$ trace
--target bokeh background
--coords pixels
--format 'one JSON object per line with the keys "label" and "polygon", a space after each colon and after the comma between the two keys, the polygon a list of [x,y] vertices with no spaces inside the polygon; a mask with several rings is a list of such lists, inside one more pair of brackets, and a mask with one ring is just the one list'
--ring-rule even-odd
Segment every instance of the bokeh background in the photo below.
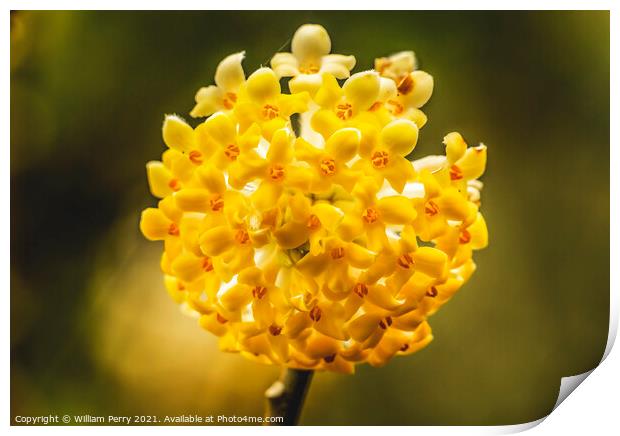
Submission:
{"label": "bokeh background", "polygon": [[609,298],[609,12],[265,12],[12,12],[11,24],[11,414],[143,414],[262,415],[262,393],[277,376],[278,370],[217,351],[215,340],[181,312],[165,293],[158,265],[161,245],[145,241],[138,232],[139,211],[156,202],[148,193],[144,165],[165,149],[159,133],[164,113],[188,114],[197,88],[211,83],[217,61],[230,53],[247,49],[246,72],[266,63],[301,24],[314,21],[327,27],[336,52],[357,55],[356,71],[371,68],[374,57],[405,49],[415,49],[423,69],[435,76],[435,94],[425,109],[430,120],[421,133],[415,156],[439,153],[445,133],[460,130],[470,143],[485,142],[490,150],[482,202],[491,237],[489,248],[477,254],[478,272],[453,300],[431,319],[435,340],[423,352],[395,359],[382,370],[361,365],[354,376],[317,373],[310,390],[301,424],[445,424],[517,424],[547,415],[556,401],[561,377],[588,371],[600,361],[607,339]]}

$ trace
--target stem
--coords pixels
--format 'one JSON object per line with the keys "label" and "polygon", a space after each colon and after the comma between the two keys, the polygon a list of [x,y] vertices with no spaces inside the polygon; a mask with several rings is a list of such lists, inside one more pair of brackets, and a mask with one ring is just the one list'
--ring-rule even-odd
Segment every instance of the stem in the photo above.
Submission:
{"label": "stem", "polygon": [[266,417],[282,417],[284,422],[271,422],[265,424],[267,425],[297,425],[308,389],[313,375],[313,371],[287,368],[283,368],[280,377],[265,391],[266,403]]}

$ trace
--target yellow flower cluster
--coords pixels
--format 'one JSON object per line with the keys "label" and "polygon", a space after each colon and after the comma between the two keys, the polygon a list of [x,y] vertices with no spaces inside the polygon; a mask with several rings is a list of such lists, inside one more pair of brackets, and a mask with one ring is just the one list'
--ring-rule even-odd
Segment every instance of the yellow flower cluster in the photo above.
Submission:
{"label": "yellow flower cluster", "polygon": [[[481,182],[477,181],[486,167],[486,146],[469,147],[459,133],[449,133],[444,139],[447,154],[411,161],[407,159],[416,146],[419,130],[427,120],[420,108],[432,96],[433,78],[417,68],[413,52],[402,52],[376,61],[374,70],[350,74],[356,58],[331,53],[331,41],[324,27],[304,24],[292,38],[291,53],[277,53],[268,68],[260,68],[246,78],[242,65],[243,52],[228,56],[217,66],[215,85],[199,89],[191,116],[208,117],[194,128],[174,114],[164,118],[163,139],[168,148],[159,160],[146,164],[151,194],[161,199],[156,207],[142,212],[140,227],[147,239],[165,241],[161,265],[169,295],[198,315],[200,326],[219,337],[220,348],[261,362],[291,367],[352,373],[356,363],[384,364],[393,356],[413,353],[433,340],[427,317],[448,301],[476,269],[471,252],[487,245],[487,227],[479,210]],[[281,80],[286,76],[291,93],[282,93]]]}

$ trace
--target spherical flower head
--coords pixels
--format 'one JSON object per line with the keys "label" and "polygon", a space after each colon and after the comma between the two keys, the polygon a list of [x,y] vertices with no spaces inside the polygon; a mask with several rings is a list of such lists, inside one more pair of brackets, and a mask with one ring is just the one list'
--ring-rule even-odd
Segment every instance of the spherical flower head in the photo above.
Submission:
{"label": "spherical flower head", "polygon": [[[432,76],[419,72],[412,51],[377,60],[374,70],[350,74],[355,58],[331,54],[331,38],[321,25],[303,25],[294,34],[290,53],[275,54],[270,68],[260,67],[246,78],[241,65],[244,53],[229,55],[216,68],[215,85],[199,90],[191,116],[208,118],[193,127],[178,115],[165,116],[162,133],[167,149],[160,160],[146,163],[150,191],[160,202],[143,211],[139,226],[146,239],[165,242],[161,262],[165,286],[173,300],[198,316],[200,326],[219,338],[220,348],[263,363],[296,368],[352,373],[360,362],[382,367],[394,356],[412,354],[429,344],[433,337],[428,320],[468,280],[476,268],[472,254],[488,244],[487,226],[480,211],[482,183],[478,180],[486,166],[486,145],[471,146],[455,131],[445,136],[446,155],[412,158],[426,117],[418,109],[430,96]],[[280,87],[280,77],[290,77],[288,95]],[[300,128],[290,120],[295,113],[300,115]]]}

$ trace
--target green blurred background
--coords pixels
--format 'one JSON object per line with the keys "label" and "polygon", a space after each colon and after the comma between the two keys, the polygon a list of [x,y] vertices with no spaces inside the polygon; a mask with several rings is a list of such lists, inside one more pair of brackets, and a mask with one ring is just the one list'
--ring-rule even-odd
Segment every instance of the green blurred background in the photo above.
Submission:
{"label": "green blurred background", "polygon": [[436,339],[421,353],[397,358],[381,370],[361,365],[354,376],[317,373],[310,390],[301,424],[400,425],[514,424],[537,419],[550,411],[556,400],[561,377],[590,370],[600,361],[607,338],[609,301],[609,12],[12,12],[11,25],[11,415],[60,414],[165,414],[262,415],[262,393],[275,379],[279,370],[216,351],[216,342],[166,296],[159,270],[160,244],[146,242],[138,232],[139,212],[156,201],[148,193],[144,164],[164,151],[160,130],[164,113],[189,113],[196,89],[211,83],[217,61],[229,53],[247,49],[246,72],[264,64],[303,22],[321,23],[330,31],[335,52],[357,56],[357,72],[371,67],[374,57],[413,48],[425,69],[435,77],[435,94],[425,109],[430,121],[422,130],[415,157],[442,152],[441,140],[446,133],[458,129],[470,143],[485,142],[490,150],[482,202],[490,233],[490,247],[476,255],[479,270],[455,298],[430,320]]}

